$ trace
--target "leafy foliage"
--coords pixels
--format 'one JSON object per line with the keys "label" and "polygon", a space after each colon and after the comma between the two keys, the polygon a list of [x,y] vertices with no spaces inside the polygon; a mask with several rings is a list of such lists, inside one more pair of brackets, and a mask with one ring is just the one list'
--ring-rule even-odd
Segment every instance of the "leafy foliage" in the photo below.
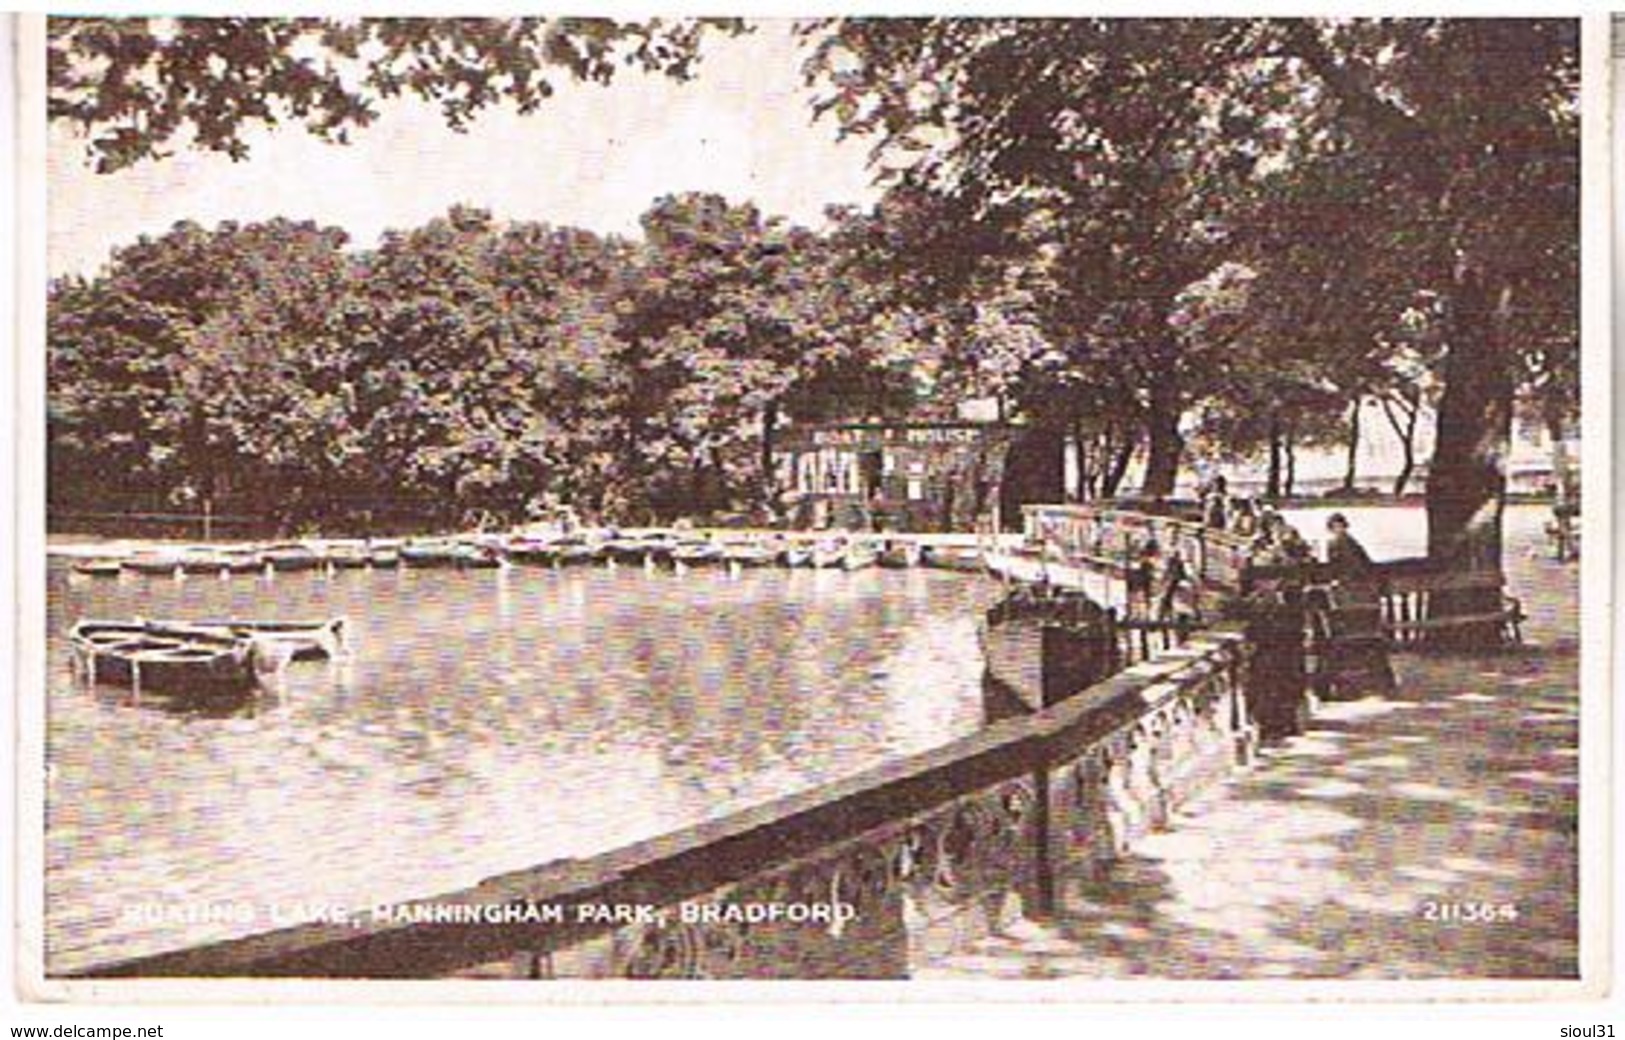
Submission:
{"label": "leafy foliage", "polygon": [[912,344],[877,284],[844,280],[841,236],[819,236],[709,194],[659,199],[644,217],[646,241],[638,243],[539,224],[499,224],[484,211],[459,207],[415,230],[389,233],[375,250],[347,253],[342,232],[284,221],[205,230],[189,223],[118,252],[103,275],[53,285],[50,332],[53,466],[62,488],[106,486],[92,475],[110,467],[130,486],[159,483],[186,499],[230,493],[305,519],[405,498],[431,504],[448,523],[470,513],[517,518],[562,503],[622,518],[749,507],[767,500],[766,451],[775,423],[824,416],[834,407],[895,411],[913,401]]}
{"label": "leafy foliage", "polygon": [[693,75],[701,38],[708,29],[735,34],[744,28],[737,20],[626,22],[588,18],[325,19],[52,17],[47,48],[49,117],[77,125],[90,135],[89,149],[103,173],[164,156],[172,145],[186,143],[241,159],[248,155],[245,128],[296,123],[322,138],[342,143],[378,117],[378,101],[409,95],[437,104],[450,126],[461,129],[481,110],[508,101],[524,113],[536,111],[553,93],[558,79],[608,85],[620,69],[634,69],[686,79]]}
{"label": "leafy foliage", "polygon": [[[1473,565],[1495,563],[1507,425],[1520,393],[1557,429],[1578,405],[1578,23],[1562,19],[854,19],[803,24],[816,112],[866,140],[887,195],[871,213],[840,212],[821,236],[704,194],[658,200],[638,244],[457,212],[339,264],[322,252],[323,231],[213,235],[188,227],[125,251],[105,278],[57,285],[53,299],[53,440],[69,455],[99,446],[127,467],[207,482],[245,457],[313,480],[405,485],[510,512],[531,492],[628,514],[761,502],[765,492],[763,447],[780,421],[898,410],[930,398],[989,395],[1046,434],[1033,441],[1058,452],[1062,431],[1083,449],[1086,484],[1110,494],[1143,448],[1145,492],[1168,494],[1190,445],[1230,457],[1345,437],[1352,405],[1376,400],[1409,452],[1422,414],[1438,408],[1428,492],[1431,551]],[[50,112],[89,131],[101,167],[114,170],[186,141],[241,157],[245,126],[293,121],[337,140],[374,118],[377,100],[410,95],[436,103],[454,128],[501,101],[536,110],[560,76],[603,84],[624,67],[689,77],[705,31],[743,32],[741,23],[516,19],[386,20],[53,19]],[[249,275],[265,235],[314,254],[309,269],[256,282]],[[223,405],[194,400],[208,381],[246,385]]]}

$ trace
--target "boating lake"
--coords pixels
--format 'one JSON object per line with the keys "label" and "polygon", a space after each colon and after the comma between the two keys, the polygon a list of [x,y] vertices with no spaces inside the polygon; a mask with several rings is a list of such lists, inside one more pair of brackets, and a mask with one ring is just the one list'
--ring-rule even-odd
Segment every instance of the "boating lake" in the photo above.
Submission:
{"label": "boating lake", "polygon": [[[363,571],[221,578],[80,577],[58,559],[50,564],[46,891],[47,971],[58,972],[268,929],[337,905],[360,909],[470,886],[493,874],[606,850],[863,770],[899,754],[928,749],[978,729],[983,715],[975,618],[999,592],[978,576],[939,571],[698,570],[682,576],[633,568]],[[202,715],[75,679],[65,631],[79,617],[348,618],[349,653],[342,660],[294,664],[269,691],[235,708]]]}

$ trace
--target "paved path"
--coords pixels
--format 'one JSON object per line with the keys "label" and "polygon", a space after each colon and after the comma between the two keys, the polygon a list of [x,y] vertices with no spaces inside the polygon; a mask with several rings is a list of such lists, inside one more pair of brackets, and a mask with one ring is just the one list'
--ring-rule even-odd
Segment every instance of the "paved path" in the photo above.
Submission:
{"label": "paved path", "polygon": [[[1576,973],[1578,659],[1576,569],[1520,554],[1508,561],[1509,579],[1531,617],[1525,649],[1497,655],[1395,658],[1400,688],[1392,695],[1323,705],[1306,734],[1264,751],[1259,762],[1181,814],[1168,831],[1150,836],[1102,882],[1065,890],[1061,916],[1038,925],[1028,922],[920,973],[924,977],[1259,978],[1270,977],[1437,978],[1573,977]],[[1428,904],[1514,907],[1517,919],[1475,924],[1428,921]]]}

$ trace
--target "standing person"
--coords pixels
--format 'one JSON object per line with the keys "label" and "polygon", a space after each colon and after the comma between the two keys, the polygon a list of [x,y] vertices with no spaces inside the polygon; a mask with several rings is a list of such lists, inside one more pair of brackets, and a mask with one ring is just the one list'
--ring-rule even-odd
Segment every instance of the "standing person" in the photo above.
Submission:
{"label": "standing person", "polygon": [[1175,616],[1178,608],[1178,595],[1182,587],[1189,583],[1189,572],[1181,553],[1176,547],[1169,556],[1164,569],[1162,591],[1158,601],[1157,616],[1158,620],[1169,620]]}
{"label": "standing person", "polygon": [[1130,562],[1125,578],[1127,615],[1131,618],[1149,618],[1151,611],[1151,602],[1156,574],[1156,561],[1161,552],[1156,540],[1150,540],[1143,545],[1137,558]]}
{"label": "standing person", "polygon": [[1313,562],[1314,556],[1312,548],[1297,529],[1282,519],[1277,532],[1278,552],[1285,563],[1293,564],[1307,564]]}
{"label": "standing person", "polygon": [[1227,529],[1228,505],[1227,487],[1225,479],[1222,475],[1216,475],[1210,483],[1206,500],[1204,504],[1204,523],[1209,529],[1223,530]]}
{"label": "standing person", "polygon": [[1251,537],[1258,533],[1258,517],[1254,502],[1250,499],[1243,498],[1235,500],[1230,521],[1230,532],[1243,537]]}

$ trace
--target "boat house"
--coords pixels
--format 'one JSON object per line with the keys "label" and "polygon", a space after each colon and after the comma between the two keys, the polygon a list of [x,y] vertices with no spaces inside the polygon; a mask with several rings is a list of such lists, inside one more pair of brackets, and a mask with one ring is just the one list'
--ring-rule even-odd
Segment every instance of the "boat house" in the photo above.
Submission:
{"label": "boat house", "polygon": [[774,449],[780,505],[792,526],[811,528],[836,527],[917,532],[970,531],[998,526],[1003,463],[1013,426],[1000,422],[948,421],[867,421],[813,425],[785,430]]}

